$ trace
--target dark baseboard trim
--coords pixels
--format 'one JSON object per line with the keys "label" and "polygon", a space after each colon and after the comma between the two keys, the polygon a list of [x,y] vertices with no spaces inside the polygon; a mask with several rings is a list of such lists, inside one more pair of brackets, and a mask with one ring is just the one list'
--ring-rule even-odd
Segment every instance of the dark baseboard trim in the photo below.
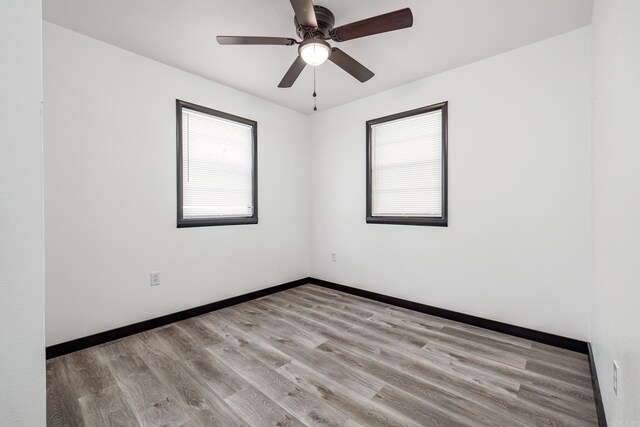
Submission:
{"label": "dark baseboard trim", "polygon": [[305,278],[267,288],[193,308],[136,323],[58,344],[46,347],[46,359],[49,359],[111,341],[146,331],[172,323],[252,300],[261,297],[309,283],[309,279]]}
{"label": "dark baseboard trim", "polygon": [[596,370],[596,366],[591,344],[587,342],[534,330],[470,315],[427,305],[390,296],[310,277],[307,282],[320,286],[396,306],[479,327],[558,347],[588,355],[595,404],[599,427],[607,427],[607,422]]}
{"label": "dark baseboard trim", "polygon": [[503,333],[565,349],[582,353],[588,355],[595,403],[599,427],[607,427],[607,423],[597,375],[593,352],[590,343],[483,318],[423,304],[315,278],[308,277],[230,298],[148,320],[62,343],[46,347],[46,360],[122,338],[193,317],[252,300],[309,283],[392,305]]}
{"label": "dark baseboard trim", "polygon": [[309,283],[377,301],[440,317],[499,332],[590,355],[588,343],[581,341],[500,322],[423,304],[365,290],[314,278],[308,277],[212,303],[155,318],[103,332],[50,346],[46,348],[46,358],[49,359],[135,334],[234,305]]}
{"label": "dark baseboard trim", "polygon": [[584,354],[588,354],[588,345],[586,342],[526,328],[483,318],[436,307],[377,293],[335,283],[313,278],[309,278],[310,283],[332,289],[377,301],[436,316],[487,329],[546,344]]}
{"label": "dark baseboard trim", "polygon": [[591,343],[588,343],[588,350],[589,362],[592,384],[597,415],[599,427],[607,427],[607,422],[598,379],[596,367],[595,360],[592,348]]}

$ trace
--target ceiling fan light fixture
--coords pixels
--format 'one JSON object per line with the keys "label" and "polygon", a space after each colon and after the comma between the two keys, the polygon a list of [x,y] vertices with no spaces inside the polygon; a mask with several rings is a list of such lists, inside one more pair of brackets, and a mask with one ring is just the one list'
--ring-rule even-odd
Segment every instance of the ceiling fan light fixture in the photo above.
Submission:
{"label": "ceiling fan light fixture", "polygon": [[328,59],[331,53],[330,45],[322,39],[307,39],[300,44],[299,49],[299,53],[302,58],[308,65],[315,66],[321,65],[323,63]]}
{"label": "ceiling fan light fixture", "polygon": [[328,59],[363,84],[374,76],[373,72],[343,51],[336,47],[331,47],[326,40],[341,42],[407,28],[413,26],[413,15],[409,7],[336,27],[334,27],[335,18],[332,12],[327,8],[313,4],[313,0],[290,0],[294,13],[294,20],[297,36],[303,40],[299,42],[295,39],[283,37],[245,36],[217,36],[218,43],[222,45],[280,45],[289,46],[298,45],[298,54],[278,85],[279,88],[290,88],[295,82],[307,65],[316,66],[321,65]]}

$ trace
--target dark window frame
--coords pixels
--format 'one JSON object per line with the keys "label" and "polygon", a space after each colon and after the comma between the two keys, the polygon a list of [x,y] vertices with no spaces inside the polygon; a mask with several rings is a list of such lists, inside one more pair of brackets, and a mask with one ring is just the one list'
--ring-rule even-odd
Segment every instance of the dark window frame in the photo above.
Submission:
{"label": "dark window frame", "polygon": [[[257,122],[252,120],[181,100],[176,99],[176,119],[177,141],[177,228],[191,227],[254,224],[258,224],[258,205],[257,132]],[[205,218],[191,219],[185,219],[183,215],[183,161],[182,150],[183,146],[182,137],[182,112],[183,108],[195,111],[252,126],[252,154],[253,158],[252,173],[252,193],[253,213],[252,217]]]}
{"label": "dark window frame", "polygon": [[[366,122],[366,223],[381,224],[416,225],[427,226],[437,226],[448,227],[448,101],[411,110],[370,120]],[[405,118],[412,116],[430,112],[442,109],[442,217],[436,217],[372,216],[372,159],[371,132],[372,126],[383,123]]]}

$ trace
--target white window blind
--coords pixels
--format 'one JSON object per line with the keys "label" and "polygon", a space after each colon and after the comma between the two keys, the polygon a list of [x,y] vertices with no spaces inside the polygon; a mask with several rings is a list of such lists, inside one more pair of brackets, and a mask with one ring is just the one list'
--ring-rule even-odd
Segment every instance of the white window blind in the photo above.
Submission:
{"label": "white window blind", "polygon": [[442,182],[443,160],[442,109],[377,124],[371,126],[371,215],[379,217],[428,217],[439,218],[443,216],[442,208],[443,190]]}
{"label": "white window blind", "polygon": [[253,129],[250,125],[210,115],[182,107],[182,158],[183,174],[182,179],[183,219],[224,218],[251,217],[253,213]]}

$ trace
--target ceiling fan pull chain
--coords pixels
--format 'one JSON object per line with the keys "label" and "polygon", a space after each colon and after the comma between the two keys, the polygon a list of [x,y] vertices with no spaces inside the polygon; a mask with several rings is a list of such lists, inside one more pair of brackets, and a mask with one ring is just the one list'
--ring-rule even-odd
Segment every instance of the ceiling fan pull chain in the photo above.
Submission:
{"label": "ceiling fan pull chain", "polygon": [[314,87],[313,97],[314,99],[314,106],[313,111],[317,111],[317,103],[316,84],[316,67],[313,67]]}

